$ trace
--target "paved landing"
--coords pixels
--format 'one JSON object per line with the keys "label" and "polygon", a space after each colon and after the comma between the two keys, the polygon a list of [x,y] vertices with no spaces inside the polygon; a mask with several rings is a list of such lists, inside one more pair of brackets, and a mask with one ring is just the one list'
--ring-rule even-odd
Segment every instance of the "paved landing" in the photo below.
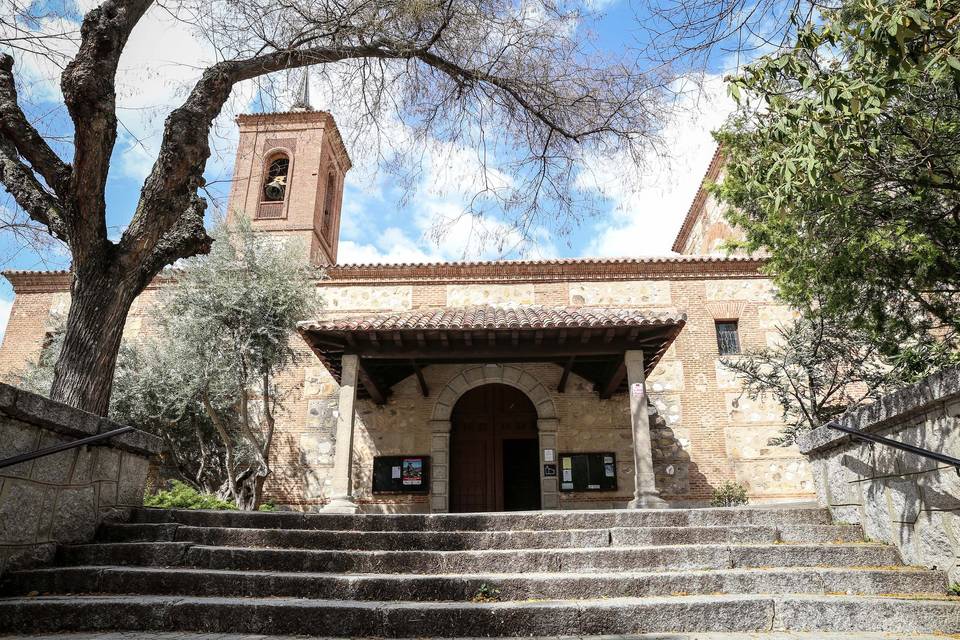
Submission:
{"label": "paved landing", "polygon": [[[714,633],[625,635],[607,636],[553,636],[549,638],[527,638],[524,640],[943,640],[951,638],[960,638],[960,635],[920,635],[897,633],[826,633],[768,632],[766,633]],[[338,640],[333,638],[322,638],[318,636],[278,636],[212,633],[133,632],[103,633],[43,634],[33,635],[1,635],[0,640],[298,640],[310,637],[316,640]],[[448,640],[482,640],[462,638]]]}

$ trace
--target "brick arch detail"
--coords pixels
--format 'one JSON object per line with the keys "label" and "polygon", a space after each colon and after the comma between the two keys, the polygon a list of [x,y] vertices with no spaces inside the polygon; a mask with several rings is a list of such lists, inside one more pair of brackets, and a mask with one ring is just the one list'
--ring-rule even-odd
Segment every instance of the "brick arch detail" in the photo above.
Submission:
{"label": "brick arch detail", "polygon": [[464,393],[477,387],[488,384],[504,384],[517,388],[528,396],[536,408],[539,420],[549,420],[557,418],[556,406],[547,388],[534,376],[518,367],[510,365],[477,365],[465,369],[451,379],[440,392],[434,405],[431,421],[449,421],[455,404]]}

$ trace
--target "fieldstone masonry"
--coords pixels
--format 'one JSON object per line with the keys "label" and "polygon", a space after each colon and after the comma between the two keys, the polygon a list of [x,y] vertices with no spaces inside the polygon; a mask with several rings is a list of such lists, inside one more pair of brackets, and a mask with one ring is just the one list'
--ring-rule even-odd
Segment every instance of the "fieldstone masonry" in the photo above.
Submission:
{"label": "fieldstone masonry", "polygon": [[[801,451],[809,457],[819,501],[830,509],[836,521],[862,525],[868,539],[897,544],[906,563],[941,569],[949,573],[952,582],[960,582],[960,477],[954,468],[920,456],[881,445],[855,441],[841,432],[822,427],[805,435],[800,442]],[[960,369],[951,369],[929,377],[845,418],[843,425],[960,458]]]}
{"label": "fieldstone masonry", "polygon": [[[124,519],[132,507],[142,506],[143,492],[151,457],[160,452],[160,438],[135,430],[116,437],[103,444],[72,449],[0,469],[0,573],[12,568],[49,561],[58,543],[86,542],[92,539],[100,522],[106,519]],[[6,458],[120,428],[117,423],[0,383],[0,460]]]}

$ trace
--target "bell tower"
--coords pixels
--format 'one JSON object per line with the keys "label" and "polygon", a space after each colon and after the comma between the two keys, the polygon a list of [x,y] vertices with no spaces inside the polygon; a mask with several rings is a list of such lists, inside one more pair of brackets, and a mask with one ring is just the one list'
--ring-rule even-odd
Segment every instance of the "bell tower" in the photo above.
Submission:
{"label": "bell tower", "polygon": [[307,104],[306,90],[302,89],[303,95],[290,112],[241,115],[237,119],[240,135],[228,208],[228,220],[241,213],[250,218],[253,230],[273,233],[278,237],[299,239],[309,252],[308,258],[315,264],[335,264],[337,256],[344,177],[352,165],[332,115],[327,112],[311,110]]}

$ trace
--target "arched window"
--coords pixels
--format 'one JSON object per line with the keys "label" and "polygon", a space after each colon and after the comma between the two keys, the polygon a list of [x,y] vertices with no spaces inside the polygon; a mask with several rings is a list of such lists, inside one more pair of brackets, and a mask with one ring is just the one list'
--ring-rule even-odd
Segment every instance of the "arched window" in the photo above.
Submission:
{"label": "arched window", "polygon": [[275,157],[270,161],[267,173],[264,179],[264,183],[262,193],[262,202],[282,202],[285,198],[288,182],[288,176],[290,161],[288,157],[284,155],[280,155]]}
{"label": "arched window", "polygon": [[332,170],[328,174],[325,189],[325,193],[321,232],[323,236],[329,239],[331,231],[334,212],[336,184],[336,176]]}

